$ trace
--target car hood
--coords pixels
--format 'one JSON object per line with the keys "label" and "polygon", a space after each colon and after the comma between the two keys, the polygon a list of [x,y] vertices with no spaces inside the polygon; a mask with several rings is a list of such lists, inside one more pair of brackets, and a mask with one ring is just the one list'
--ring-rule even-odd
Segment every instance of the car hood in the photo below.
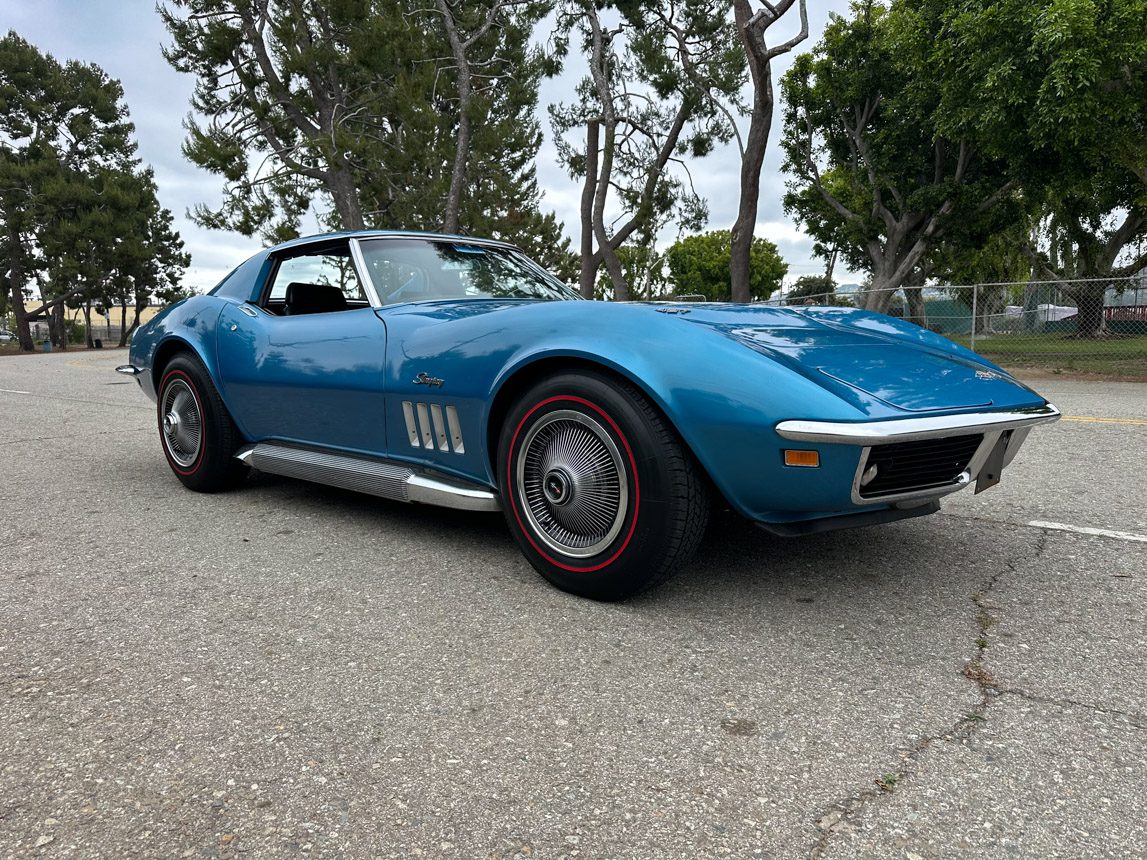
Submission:
{"label": "car hood", "polygon": [[655,309],[678,316],[681,320],[708,327],[797,370],[816,382],[837,390],[842,386],[900,410],[918,412],[944,410],[1010,408],[1022,403],[1044,401],[1012,377],[951,343],[915,326],[906,331],[896,327],[905,324],[850,312],[818,317],[797,309],[743,306],[669,305]]}
{"label": "car hood", "polygon": [[[420,327],[454,323],[464,326],[480,317],[488,317],[481,331],[506,335],[521,328],[522,315],[544,314],[551,332],[565,332],[591,324],[605,330],[622,315],[640,331],[640,319],[649,314],[670,325],[644,326],[644,331],[657,331],[660,338],[670,337],[674,324],[702,329],[736,342],[808,379],[858,409],[861,415],[1011,408],[1042,404],[1046,401],[1003,371],[951,341],[915,325],[885,316],[847,308],[788,308],[710,303],[650,303],[550,302],[487,299],[417,303],[388,310],[387,318],[418,319]],[[457,331],[454,338],[471,338],[468,349],[480,353],[484,339]],[[490,315],[502,318],[497,324],[490,320]]]}

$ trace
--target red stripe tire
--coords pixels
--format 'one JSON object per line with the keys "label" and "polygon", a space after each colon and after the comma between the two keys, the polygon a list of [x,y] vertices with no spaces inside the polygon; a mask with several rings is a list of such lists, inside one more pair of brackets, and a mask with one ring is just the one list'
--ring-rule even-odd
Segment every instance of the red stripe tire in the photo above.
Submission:
{"label": "red stripe tire", "polygon": [[161,445],[168,463],[176,477],[188,488],[202,492],[215,492],[233,487],[244,478],[249,469],[233,457],[243,441],[203,365],[192,355],[185,353],[176,356],[162,370],[157,399],[157,416]]}
{"label": "red stripe tire", "polygon": [[502,430],[497,461],[505,519],[528,560],[547,580],[565,591],[600,600],[621,600],[667,579],[694,551],[704,531],[709,508],[705,482],[692,457],[666,420],[634,386],[588,371],[555,376],[533,387],[518,399]]}

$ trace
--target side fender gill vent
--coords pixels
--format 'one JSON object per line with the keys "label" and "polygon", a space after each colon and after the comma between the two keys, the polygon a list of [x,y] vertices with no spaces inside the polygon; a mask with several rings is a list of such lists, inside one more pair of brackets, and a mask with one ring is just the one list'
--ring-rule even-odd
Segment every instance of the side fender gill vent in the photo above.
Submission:
{"label": "side fender gill vent", "polygon": [[437,403],[428,404],[423,402],[403,401],[402,407],[408,439],[412,447],[461,454],[466,452],[459,418],[456,407],[452,405],[443,406]]}

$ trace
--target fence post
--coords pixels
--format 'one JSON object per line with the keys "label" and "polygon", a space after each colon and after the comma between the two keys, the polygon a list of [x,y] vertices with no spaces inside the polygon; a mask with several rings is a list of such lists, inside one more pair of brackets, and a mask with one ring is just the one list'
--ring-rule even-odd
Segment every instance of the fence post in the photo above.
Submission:
{"label": "fence post", "polygon": [[978,288],[979,284],[973,284],[971,329],[970,338],[970,348],[974,353],[975,349],[977,322],[977,310]]}

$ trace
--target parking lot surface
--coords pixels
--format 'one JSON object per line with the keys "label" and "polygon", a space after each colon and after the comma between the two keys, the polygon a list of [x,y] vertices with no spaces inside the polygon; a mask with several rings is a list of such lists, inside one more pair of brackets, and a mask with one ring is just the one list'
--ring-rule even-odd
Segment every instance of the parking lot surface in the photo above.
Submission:
{"label": "parking lot surface", "polygon": [[170,475],[159,446],[152,403],[113,370],[125,353],[104,351],[0,359],[0,857],[335,857],[562,858],[1131,857],[1147,852],[1147,385],[1052,380],[1032,384],[1072,418],[1035,431],[998,488],[951,497],[937,516],[795,540],[776,539],[730,516],[717,517],[697,558],[665,587],[626,603],[605,606],[550,588],[524,561],[499,518],[398,504],[259,474],[237,492],[209,497],[188,492]]}

